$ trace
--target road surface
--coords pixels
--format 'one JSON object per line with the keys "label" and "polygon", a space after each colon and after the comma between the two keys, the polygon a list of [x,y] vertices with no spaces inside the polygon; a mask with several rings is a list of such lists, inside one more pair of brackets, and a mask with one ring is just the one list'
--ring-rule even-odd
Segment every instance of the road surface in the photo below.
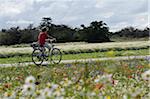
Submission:
{"label": "road surface", "polygon": [[[146,60],[150,61],[150,55],[145,55],[147,56],[129,56],[115,57],[111,57],[107,58],[109,57],[103,58],[95,58],[85,59],[71,60],[62,60],[61,63],[68,63],[83,62],[95,61],[99,61],[114,60],[121,60],[136,59],[148,59]],[[10,67],[15,66],[19,67],[20,66],[26,66],[35,64],[32,62],[26,62],[24,63],[19,63],[5,64],[0,64],[0,67]],[[47,62],[43,62],[43,65],[47,65],[49,63]]]}

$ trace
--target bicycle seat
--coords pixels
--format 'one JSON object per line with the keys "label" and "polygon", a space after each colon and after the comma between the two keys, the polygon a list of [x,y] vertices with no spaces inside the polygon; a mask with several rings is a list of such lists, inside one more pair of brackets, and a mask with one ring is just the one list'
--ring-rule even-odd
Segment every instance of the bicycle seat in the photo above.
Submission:
{"label": "bicycle seat", "polygon": [[33,42],[33,43],[29,45],[32,47],[38,47],[38,46],[37,42]]}
{"label": "bicycle seat", "polygon": [[38,49],[39,48],[39,44],[37,42],[33,42],[30,46],[34,49]]}

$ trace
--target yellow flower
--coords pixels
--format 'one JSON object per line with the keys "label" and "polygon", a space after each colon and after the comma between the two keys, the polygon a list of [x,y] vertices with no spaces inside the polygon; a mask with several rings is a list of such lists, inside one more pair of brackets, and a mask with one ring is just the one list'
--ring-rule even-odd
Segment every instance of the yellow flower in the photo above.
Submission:
{"label": "yellow flower", "polygon": [[111,99],[111,97],[110,96],[106,96],[106,99]]}
{"label": "yellow flower", "polygon": [[150,67],[150,62],[148,65],[149,69]]}
{"label": "yellow flower", "polygon": [[42,92],[39,90],[37,90],[36,93],[37,96],[40,96]]}
{"label": "yellow flower", "polygon": [[113,51],[109,51],[105,54],[109,57],[114,57],[115,56],[115,52]]}
{"label": "yellow flower", "polygon": [[51,88],[52,84],[51,86],[51,83],[47,83],[47,87],[50,88]]}

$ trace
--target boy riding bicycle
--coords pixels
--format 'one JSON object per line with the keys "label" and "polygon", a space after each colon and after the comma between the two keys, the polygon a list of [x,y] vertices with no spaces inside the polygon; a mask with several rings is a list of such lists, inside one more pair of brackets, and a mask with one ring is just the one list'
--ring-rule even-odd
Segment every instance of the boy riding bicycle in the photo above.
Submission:
{"label": "boy riding bicycle", "polygon": [[[55,64],[61,63],[60,62],[62,58],[62,54],[60,50],[60,49],[54,47],[54,44],[53,46],[52,41],[56,40],[55,38],[49,35],[48,35],[47,31],[49,30],[45,27],[44,26],[41,30],[41,31],[38,36],[38,41],[36,43],[32,43],[31,46],[34,49],[32,53],[32,60],[37,66],[41,65],[44,61],[44,60],[48,61],[50,58],[50,62],[54,63]],[[45,51],[47,50],[44,48],[46,48],[50,51]],[[50,43],[47,42],[51,41],[50,42]],[[49,38],[51,39],[48,39]]]}

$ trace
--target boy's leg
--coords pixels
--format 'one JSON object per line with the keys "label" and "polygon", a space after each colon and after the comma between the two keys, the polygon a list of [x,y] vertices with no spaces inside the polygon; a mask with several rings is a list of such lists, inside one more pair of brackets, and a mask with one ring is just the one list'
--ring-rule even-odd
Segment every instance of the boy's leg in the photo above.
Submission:
{"label": "boy's leg", "polygon": [[[46,47],[49,51],[51,49],[51,45],[49,43],[45,42],[44,47]],[[48,56],[48,53],[45,55]],[[47,58],[46,60],[48,60]]]}
{"label": "boy's leg", "polygon": [[45,42],[44,47],[48,48],[50,50],[52,47],[49,43]]}

